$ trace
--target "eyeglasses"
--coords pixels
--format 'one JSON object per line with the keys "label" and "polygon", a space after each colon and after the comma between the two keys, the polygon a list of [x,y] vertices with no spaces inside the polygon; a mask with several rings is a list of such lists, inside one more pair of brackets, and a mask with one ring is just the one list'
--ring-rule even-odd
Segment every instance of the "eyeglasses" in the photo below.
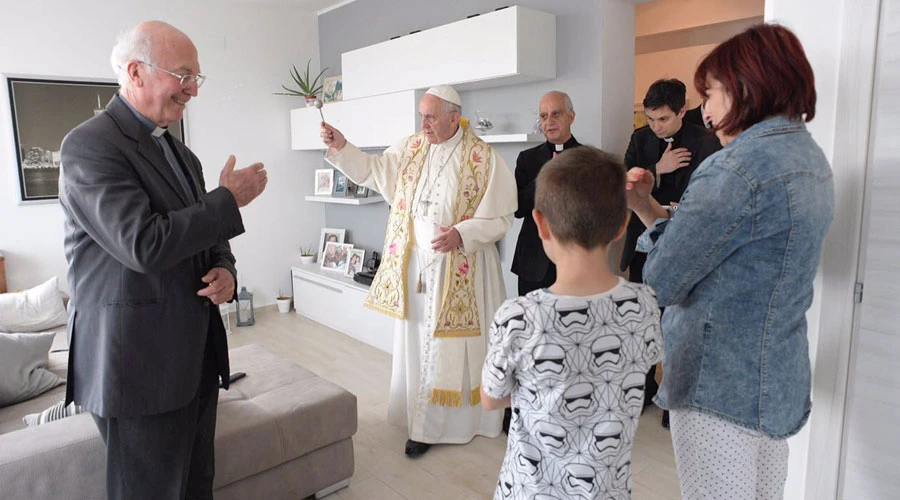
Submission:
{"label": "eyeglasses", "polygon": [[181,75],[167,70],[147,61],[137,61],[139,62],[161,71],[179,79],[180,86],[184,89],[189,88],[196,83],[198,88],[202,86],[206,79],[206,76],[202,74],[190,75],[192,74],[185,75]]}

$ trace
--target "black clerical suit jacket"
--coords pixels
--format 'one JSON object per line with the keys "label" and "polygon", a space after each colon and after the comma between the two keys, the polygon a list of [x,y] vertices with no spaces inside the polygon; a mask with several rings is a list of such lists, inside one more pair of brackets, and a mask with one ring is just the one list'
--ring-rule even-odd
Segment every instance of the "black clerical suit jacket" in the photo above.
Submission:
{"label": "black clerical suit jacket", "polygon": [[[684,122],[681,129],[673,137],[672,148],[686,147],[692,154],[689,165],[659,177],[658,185],[652,190],[653,197],[662,205],[667,205],[671,202],[678,202],[685,190],[692,174],[704,159],[721,148],[718,138],[709,130],[690,123]],[[650,169],[656,177],[656,165],[665,151],[667,143],[658,137],[647,125],[634,131],[627,149],[624,161],[626,168],[638,167]],[[620,266],[622,272],[628,268],[634,258],[637,239],[646,229],[638,216],[632,215],[627,231]]]}
{"label": "black clerical suit jacket", "polygon": [[[537,146],[523,151],[518,155],[515,170],[518,198],[518,208],[515,213],[515,217],[523,219],[510,271],[518,275],[519,279],[534,282],[542,281],[546,277],[549,270],[554,268],[554,264],[549,260],[543,249],[532,214],[535,202],[535,193],[536,179],[543,165],[551,159],[555,150],[555,144],[545,142]],[[563,145],[564,149],[580,146],[576,138],[572,137]]]}

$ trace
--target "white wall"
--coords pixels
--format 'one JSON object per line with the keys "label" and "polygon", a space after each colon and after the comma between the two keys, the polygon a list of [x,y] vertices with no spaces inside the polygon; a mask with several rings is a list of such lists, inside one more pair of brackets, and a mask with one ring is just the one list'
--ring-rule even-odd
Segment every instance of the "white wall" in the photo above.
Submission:
{"label": "white wall", "polygon": [[635,27],[637,37],[669,31],[692,28],[705,25],[724,22],[739,19],[759,16],[767,2],[763,0],[654,0],[636,6],[637,21]]}
{"label": "white wall", "polygon": [[813,408],[809,423],[800,434],[789,440],[791,452],[785,498],[814,500],[837,497],[836,487],[849,353],[849,340],[853,326],[853,285],[856,278],[862,211],[862,202],[872,90],[873,68],[878,10],[878,0],[767,0],[765,7],[765,21],[781,23],[794,30],[803,44],[815,74],[818,101],[816,117],[808,128],[831,162],[834,175],[836,209],[835,218],[826,239],[822,264],[816,283],[816,296],[807,317],[809,321],[810,352],[813,362]]}
{"label": "white wall", "polygon": [[[296,8],[205,0],[189,2],[174,0],[147,2],[45,0],[30,2],[0,0],[0,73],[6,75],[100,79],[114,79],[108,60],[116,35],[144,19],[166,20],[189,35],[198,48],[202,70],[209,77],[198,97],[189,103],[186,118],[188,144],[204,163],[207,186],[218,186],[218,173],[228,154],[236,154],[239,167],[259,160],[266,164],[270,180],[266,193],[242,211],[247,232],[231,241],[243,283],[256,294],[256,305],[273,303],[279,288],[290,293],[289,267],[300,245],[314,240],[325,217],[320,207],[302,200],[302,193],[311,192],[312,176],[299,165],[305,161],[303,154],[290,151],[289,108],[298,106],[296,99],[271,95],[289,80],[289,64],[318,59],[317,17]],[[0,98],[0,247],[5,253],[10,290],[29,287],[55,274],[65,282],[66,265],[63,253],[63,219],[58,202],[20,206],[16,159],[11,128],[6,80]]]}
{"label": "white wall", "polygon": [[647,91],[652,83],[659,79],[666,78],[676,78],[682,81],[687,86],[687,108],[693,108],[700,104],[701,100],[693,85],[695,71],[700,61],[718,45],[713,45],[700,45],[640,54],[635,57],[635,70],[634,101],[635,109],[642,109],[642,103]]}

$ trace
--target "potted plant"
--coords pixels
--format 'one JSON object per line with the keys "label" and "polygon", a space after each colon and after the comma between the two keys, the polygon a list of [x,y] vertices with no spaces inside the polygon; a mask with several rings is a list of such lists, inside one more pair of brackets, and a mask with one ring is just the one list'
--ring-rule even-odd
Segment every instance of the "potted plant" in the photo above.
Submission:
{"label": "potted plant", "polygon": [[282,295],[280,288],[279,293],[276,299],[277,306],[279,313],[286,313],[290,312],[291,307],[291,303],[292,297]]}
{"label": "potted plant", "polygon": [[315,257],[315,249],[311,246],[303,246],[300,250],[301,263],[306,264],[313,264]]}
{"label": "potted plant", "polygon": [[275,93],[275,95],[280,95],[299,96],[305,98],[307,107],[314,107],[318,94],[322,91],[324,80],[322,78],[325,72],[329,68],[325,68],[313,79],[310,74],[310,68],[311,60],[308,60],[306,71],[301,75],[295,65],[292,65],[291,75],[298,88],[297,89],[289,88],[283,85],[282,88],[288,92]]}

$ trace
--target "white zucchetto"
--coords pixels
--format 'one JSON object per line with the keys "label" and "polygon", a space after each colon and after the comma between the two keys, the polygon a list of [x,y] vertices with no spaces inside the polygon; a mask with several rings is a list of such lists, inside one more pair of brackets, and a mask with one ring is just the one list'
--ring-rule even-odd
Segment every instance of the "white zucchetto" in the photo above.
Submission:
{"label": "white zucchetto", "polygon": [[461,100],[459,95],[455,89],[448,85],[440,85],[429,88],[426,92],[426,94],[430,94],[438,97],[446,101],[461,107]]}

